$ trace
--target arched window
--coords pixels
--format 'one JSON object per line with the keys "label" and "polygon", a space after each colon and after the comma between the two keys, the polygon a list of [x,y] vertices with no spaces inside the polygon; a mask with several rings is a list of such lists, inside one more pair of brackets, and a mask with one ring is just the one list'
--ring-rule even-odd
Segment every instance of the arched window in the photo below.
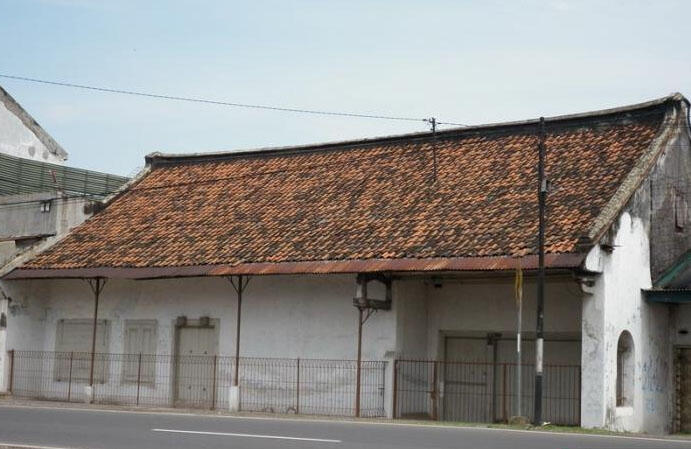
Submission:
{"label": "arched window", "polygon": [[617,347],[617,364],[616,387],[616,406],[623,407],[633,406],[634,374],[635,365],[634,350],[634,343],[631,334],[627,331],[623,331],[619,337]]}

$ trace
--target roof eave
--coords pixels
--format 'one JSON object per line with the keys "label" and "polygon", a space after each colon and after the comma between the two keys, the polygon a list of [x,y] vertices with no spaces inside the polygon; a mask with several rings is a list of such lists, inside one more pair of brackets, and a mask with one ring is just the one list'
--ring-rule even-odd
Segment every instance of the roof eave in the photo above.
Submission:
{"label": "roof eave", "polygon": [[[52,269],[17,268],[2,278],[6,280],[29,279],[81,278],[149,279],[208,276],[306,274],[338,274],[388,272],[410,273],[415,272],[441,272],[508,271],[515,270],[519,265],[526,270],[537,269],[538,259],[536,254],[519,258],[508,256],[411,259],[369,259],[267,263],[246,263],[234,265],[205,265],[158,267],[99,267]],[[580,253],[547,254],[545,258],[545,266],[550,269],[573,269],[581,266],[585,255]]]}

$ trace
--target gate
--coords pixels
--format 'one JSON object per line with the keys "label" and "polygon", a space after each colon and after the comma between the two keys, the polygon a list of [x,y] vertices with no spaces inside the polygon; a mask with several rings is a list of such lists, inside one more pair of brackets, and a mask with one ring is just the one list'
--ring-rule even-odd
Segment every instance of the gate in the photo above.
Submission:
{"label": "gate", "polygon": [[[402,418],[470,422],[507,422],[515,413],[517,395],[515,385],[518,366],[514,363],[504,363],[452,361],[396,360],[394,367],[394,418]],[[548,365],[544,366],[543,416],[545,421],[560,425],[580,425],[580,365]],[[521,365],[523,380],[522,400],[524,416],[532,416],[534,367],[530,364]]]}

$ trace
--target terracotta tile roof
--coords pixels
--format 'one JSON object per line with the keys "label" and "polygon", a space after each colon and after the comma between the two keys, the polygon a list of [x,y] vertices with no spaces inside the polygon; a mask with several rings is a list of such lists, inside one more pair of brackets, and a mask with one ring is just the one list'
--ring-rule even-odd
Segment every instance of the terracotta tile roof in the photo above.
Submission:
{"label": "terracotta tile roof", "polygon": [[[437,133],[436,139],[426,133],[310,147],[189,157],[152,156],[150,172],[98,214],[74,230],[70,235],[23,266],[29,269],[66,269],[104,267],[169,267],[323,261],[470,258],[490,256],[524,256],[536,253],[537,207],[536,200],[537,126],[535,122],[466,128]],[[555,254],[578,252],[577,242],[657,135],[669,103],[661,102],[640,108],[547,120],[547,175],[553,185],[548,198],[547,253]]]}

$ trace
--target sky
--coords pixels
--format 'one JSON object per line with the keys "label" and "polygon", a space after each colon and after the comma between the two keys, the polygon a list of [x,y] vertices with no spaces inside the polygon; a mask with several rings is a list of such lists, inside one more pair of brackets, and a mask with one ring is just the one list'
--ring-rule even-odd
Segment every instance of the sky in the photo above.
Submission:
{"label": "sky", "polygon": [[[81,84],[235,102],[336,111],[427,118],[469,124],[517,120],[579,112],[631,104],[679,92],[691,97],[691,50],[688,21],[691,16],[691,1],[572,1],[568,0],[482,1],[359,1],[168,1],[0,0],[0,73]],[[131,97],[0,79],[1,84],[69,153],[68,165],[130,176],[143,166],[145,155],[155,151],[184,153],[280,146],[422,131],[428,129],[426,123],[301,115]]]}

